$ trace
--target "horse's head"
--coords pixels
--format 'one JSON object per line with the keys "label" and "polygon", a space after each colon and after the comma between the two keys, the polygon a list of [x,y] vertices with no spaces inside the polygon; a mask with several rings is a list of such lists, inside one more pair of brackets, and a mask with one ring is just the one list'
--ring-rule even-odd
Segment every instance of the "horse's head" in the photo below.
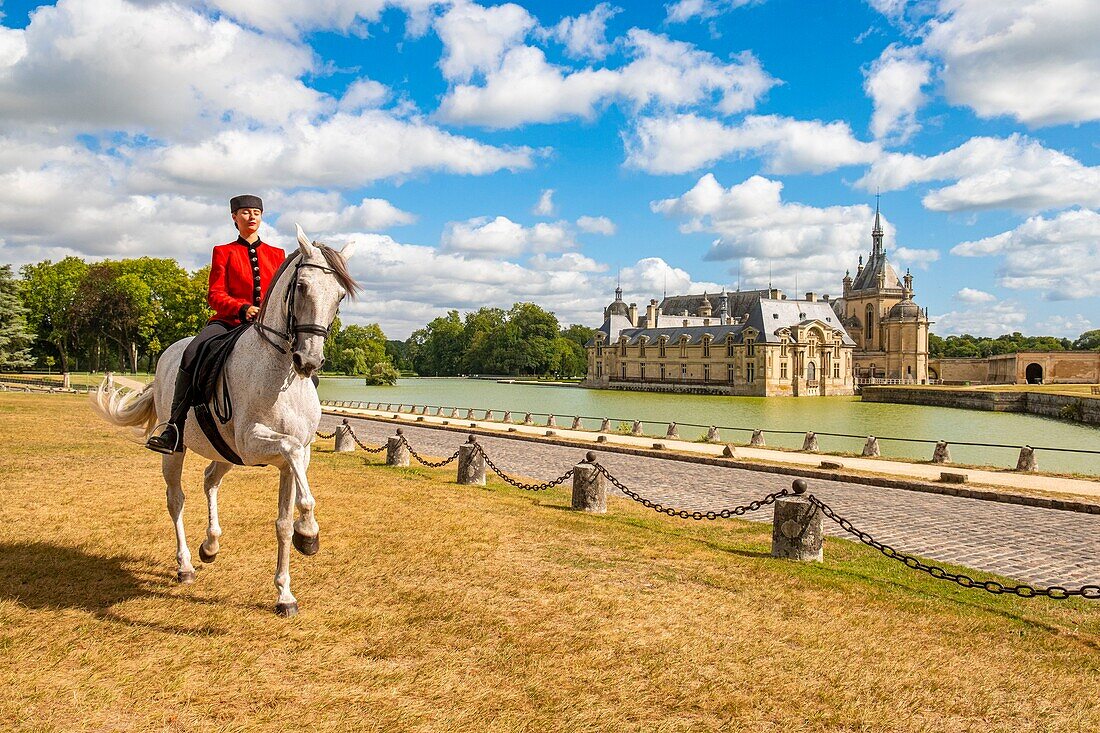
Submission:
{"label": "horse's head", "polygon": [[343,297],[357,294],[359,287],[348,271],[346,261],[354,252],[355,243],[348,244],[339,252],[323,244],[310,241],[300,226],[296,226],[301,259],[296,265],[297,271],[292,293],[287,294],[291,297],[293,324],[289,324],[293,335],[292,358],[294,369],[301,377],[310,377],[324,364],[324,342]]}

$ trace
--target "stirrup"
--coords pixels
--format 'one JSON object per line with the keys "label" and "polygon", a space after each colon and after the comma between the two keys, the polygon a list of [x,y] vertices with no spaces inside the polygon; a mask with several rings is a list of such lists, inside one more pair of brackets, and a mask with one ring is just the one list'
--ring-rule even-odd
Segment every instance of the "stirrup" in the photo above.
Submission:
{"label": "stirrup", "polygon": [[[153,435],[148,438],[145,447],[155,452],[166,455],[170,455],[178,451],[180,447],[181,438],[180,431],[174,423],[165,423],[166,427],[164,431],[159,435]],[[168,432],[169,428],[175,437],[169,442]]]}

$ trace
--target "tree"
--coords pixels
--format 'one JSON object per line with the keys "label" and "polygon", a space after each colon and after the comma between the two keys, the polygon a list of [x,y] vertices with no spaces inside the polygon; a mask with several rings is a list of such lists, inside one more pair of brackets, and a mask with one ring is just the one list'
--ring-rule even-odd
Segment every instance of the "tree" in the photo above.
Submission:
{"label": "tree", "polygon": [[562,330],[561,335],[575,342],[584,350],[586,344],[594,338],[597,329],[577,324],[572,324],[567,328]]}
{"label": "tree", "polygon": [[26,318],[27,310],[23,304],[20,292],[20,284],[14,279],[11,265],[1,265],[0,270],[0,369],[22,369],[33,365],[30,348],[35,334],[29,329]]}
{"label": "tree", "polygon": [[389,359],[386,353],[386,337],[377,323],[364,326],[353,324],[343,328],[338,317],[333,323],[325,347],[326,371],[351,375],[361,375],[370,373],[375,366],[381,363],[389,364]]}
{"label": "tree", "polygon": [[391,363],[387,362],[379,362],[373,366],[365,378],[365,382],[367,386],[387,385],[391,386],[395,384],[400,375]]}
{"label": "tree", "polygon": [[27,319],[39,342],[55,349],[60,359],[61,372],[71,371],[70,355],[79,340],[74,321],[78,291],[88,271],[88,265],[80,258],[68,257],[56,263],[46,260],[40,263],[25,265],[21,268],[23,301],[28,311]]}
{"label": "tree", "polygon": [[1100,329],[1083,332],[1072,344],[1072,348],[1076,350],[1100,350]]}
{"label": "tree", "polygon": [[419,374],[430,376],[454,376],[460,374],[465,348],[463,336],[463,325],[457,310],[451,310],[444,316],[435,318],[424,327],[414,332],[410,338],[414,359],[414,367]]}

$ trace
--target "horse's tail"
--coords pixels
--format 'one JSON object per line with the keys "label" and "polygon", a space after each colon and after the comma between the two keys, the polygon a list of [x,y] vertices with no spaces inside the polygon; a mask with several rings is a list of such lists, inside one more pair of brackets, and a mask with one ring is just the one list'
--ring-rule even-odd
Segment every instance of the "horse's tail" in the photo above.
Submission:
{"label": "horse's tail", "polygon": [[123,427],[133,427],[147,435],[151,434],[156,425],[157,417],[154,400],[154,387],[152,381],[141,391],[131,391],[120,387],[116,388],[110,377],[106,377],[95,390],[89,394],[93,409],[99,416],[111,423]]}

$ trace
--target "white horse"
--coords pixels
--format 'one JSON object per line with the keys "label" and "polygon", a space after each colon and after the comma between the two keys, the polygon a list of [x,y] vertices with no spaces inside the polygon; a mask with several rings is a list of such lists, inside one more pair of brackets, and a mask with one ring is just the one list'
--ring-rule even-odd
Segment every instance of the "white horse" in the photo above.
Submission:
{"label": "white horse", "polygon": [[[232,419],[219,427],[222,438],[247,465],[274,465],[281,471],[277,525],[278,557],[274,581],[279,594],[275,613],[292,617],[299,609],[290,588],[289,562],[291,545],[307,556],[319,550],[319,530],[315,515],[315,503],[306,475],[310,459],[310,444],[321,418],[321,405],[311,377],[322,365],[324,341],[342,298],[359,289],[345,267],[355,244],[338,251],[310,241],[298,226],[298,250],[289,255],[274,278],[255,325],[241,336],[224,368],[232,403]],[[220,483],[232,466],[209,442],[190,410],[184,432],[184,451],[162,456],[162,471],[167,487],[167,505],[175,528],[177,547],[177,581],[190,584],[195,576],[183,523],[184,493],[180,482],[187,449],[211,461],[205,471],[204,487],[208,503],[207,537],[199,546],[200,559],[207,564],[216,560],[222,531],[219,524],[217,494]],[[112,424],[142,428],[146,435],[169,418],[175,375],[189,338],[173,343],[159,358],[155,380],[139,393],[115,389],[108,377],[91,396],[93,409]],[[294,505],[300,514],[292,523]]]}

